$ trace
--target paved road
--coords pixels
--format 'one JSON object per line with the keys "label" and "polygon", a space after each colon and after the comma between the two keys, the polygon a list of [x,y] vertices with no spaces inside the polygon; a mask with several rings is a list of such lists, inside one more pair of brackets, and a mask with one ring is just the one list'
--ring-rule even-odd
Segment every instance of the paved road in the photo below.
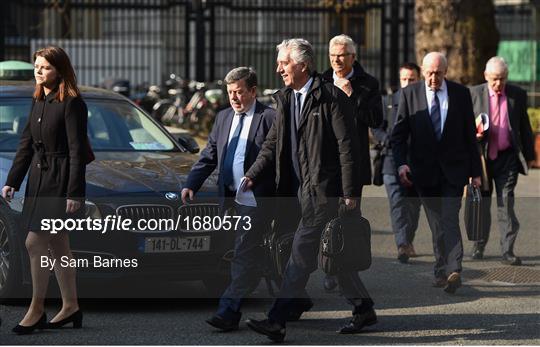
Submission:
{"label": "paved road", "polygon": [[[294,344],[337,345],[414,344],[540,344],[540,240],[538,236],[540,217],[540,170],[534,170],[528,178],[521,176],[517,191],[517,212],[522,226],[516,245],[516,253],[524,259],[524,265],[519,267],[505,267],[499,263],[498,232],[494,232],[486,250],[486,260],[479,262],[464,260],[464,287],[452,296],[430,286],[433,262],[429,229],[423,214],[414,247],[421,256],[407,265],[399,264],[395,258],[395,247],[388,217],[388,208],[382,187],[367,187],[363,203],[364,214],[371,222],[373,230],[373,266],[361,275],[375,300],[379,323],[359,335],[343,336],[334,332],[350,315],[348,304],[335,293],[325,293],[322,289],[322,274],[319,270],[311,278],[308,289],[316,301],[316,307],[300,322],[289,324],[287,328],[287,343]],[[239,331],[225,334],[214,331],[204,323],[204,319],[210,316],[215,308],[215,301],[199,298],[203,287],[196,282],[165,285],[169,292],[188,299],[170,299],[108,300],[86,299],[82,301],[85,317],[83,330],[46,331],[28,336],[15,336],[8,331],[24,315],[25,305],[0,306],[0,315],[3,321],[0,331],[0,344],[196,344],[221,345],[268,344],[268,340],[251,332],[243,324]],[[260,286],[244,309],[245,317],[263,317],[263,313],[270,303],[264,286]],[[59,303],[53,301],[48,303],[47,311],[51,317]],[[470,243],[465,242],[465,251],[470,252]],[[161,284],[147,283],[146,289]],[[130,291],[133,287],[130,283],[125,290]]]}

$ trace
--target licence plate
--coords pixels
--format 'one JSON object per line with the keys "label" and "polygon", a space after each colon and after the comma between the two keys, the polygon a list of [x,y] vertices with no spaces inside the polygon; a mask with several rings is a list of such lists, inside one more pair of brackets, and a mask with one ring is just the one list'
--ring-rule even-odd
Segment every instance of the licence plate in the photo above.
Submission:
{"label": "licence plate", "polygon": [[146,237],[145,240],[144,252],[147,253],[174,252],[191,252],[210,251],[210,236],[195,236],[193,237]]}

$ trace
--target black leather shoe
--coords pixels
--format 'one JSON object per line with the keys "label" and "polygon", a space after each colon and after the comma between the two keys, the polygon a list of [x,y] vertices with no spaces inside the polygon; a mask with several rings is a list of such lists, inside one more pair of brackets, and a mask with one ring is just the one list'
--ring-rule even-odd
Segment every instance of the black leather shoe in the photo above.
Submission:
{"label": "black leather shoe", "polygon": [[299,321],[303,313],[308,311],[313,307],[313,303],[311,300],[303,306],[295,309],[289,312],[287,318],[287,322],[290,322]]}
{"label": "black leather shoe", "polygon": [[216,315],[215,315],[209,319],[206,320],[206,324],[207,323],[213,327],[222,331],[225,332],[236,330],[240,329],[237,321],[234,321],[225,319],[220,316]]}
{"label": "black leather shoe", "polygon": [[12,329],[13,332],[19,335],[24,335],[31,334],[34,330],[39,329],[43,329],[47,328],[47,320],[45,312],[36,323],[30,326],[25,326],[19,325],[19,324]]}
{"label": "black leather shoe", "polygon": [[359,333],[365,326],[369,326],[373,325],[377,323],[377,317],[375,311],[372,309],[363,313],[355,314],[350,322],[349,322],[338,331],[341,334],[352,334]]}
{"label": "black leather shoe", "polygon": [[73,327],[74,329],[78,329],[82,328],[82,323],[83,315],[81,310],[78,310],[69,316],[57,322],[50,322],[47,324],[47,328],[50,329],[58,329],[69,323],[73,323]]}
{"label": "black leather shoe", "polygon": [[445,292],[452,294],[454,294],[459,287],[461,287],[461,277],[459,273],[457,272],[453,272],[448,276],[447,280],[447,284],[444,289]]}
{"label": "black leather shoe", "polygon": [[399,262],[404,264],[408,263],[409,255],[407,254],[408,248],[407,246],[400,246],[398,249],[398,258]]}
{"label": "black leather shoe", "polygon": [[473,249],[471,256],[471,259],[475,260],[479,260],[483,259],[484,248],[475,246]]}
{"label": "black leather shoe", "polygon": [[505,265],[517,266],[522,264],[521,259],[518,257],[512,254],[507,254],[509,253],[505,254],[502,257],[501,263]]}
{"label": "black leather shoe", "polygon": [[323,283],[325,291],[328,292],[330,292],[334,290],[337,286],[337,282],[334,276],[326,276]]}
{"label": "black leather shoe", "polygon": [[265,335],[271,340],[275,342],[283,342],[285,337],[286,331],[285,327],[276,322],[272,322],[267,319],[263,320],[247,319],[246,322],[247,326],[254,331],[260,334]]}

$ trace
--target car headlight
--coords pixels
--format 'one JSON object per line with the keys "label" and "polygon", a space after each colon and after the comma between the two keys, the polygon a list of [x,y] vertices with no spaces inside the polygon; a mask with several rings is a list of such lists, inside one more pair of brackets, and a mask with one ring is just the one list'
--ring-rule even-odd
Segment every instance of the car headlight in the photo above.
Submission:
{"label": "car headlight", "polygon": [[101,219],[102,217],[101,211],[99,209],[96,204],[86,199],[85,204],[85,217],[88,217],[92,219]]}

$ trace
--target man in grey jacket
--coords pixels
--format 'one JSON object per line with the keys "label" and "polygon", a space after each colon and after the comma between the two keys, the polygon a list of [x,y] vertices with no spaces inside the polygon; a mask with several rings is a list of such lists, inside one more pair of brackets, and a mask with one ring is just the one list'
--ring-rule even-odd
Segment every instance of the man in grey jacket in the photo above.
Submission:
{"label": "man in grey jacket", "polygon": [[495,187],[497,200],[497,212],[500,235],[500,243],[503,265],[521,265],[521,259],[514,254],[514,246],[519,228],[519,224],[514,209],[514,190],[517,183],[519,173],[526,174],[535,157],[533,135],[527,113],[527,96],[525,91],[518,87],[506,83],[508,75],[508,67],[503,58],[495,56],[488,60],[484,74],[487,83],[472,87],[471,92],[475,117],[482,113],[488,114],[490,126],[481,139],[482,150],[486,163],[488,186],[483,191],[483,239],[475,243],[472,255],[472,259],[482,259],[485,246],[488,240],[491,224],[490,206],[492,193]]}

